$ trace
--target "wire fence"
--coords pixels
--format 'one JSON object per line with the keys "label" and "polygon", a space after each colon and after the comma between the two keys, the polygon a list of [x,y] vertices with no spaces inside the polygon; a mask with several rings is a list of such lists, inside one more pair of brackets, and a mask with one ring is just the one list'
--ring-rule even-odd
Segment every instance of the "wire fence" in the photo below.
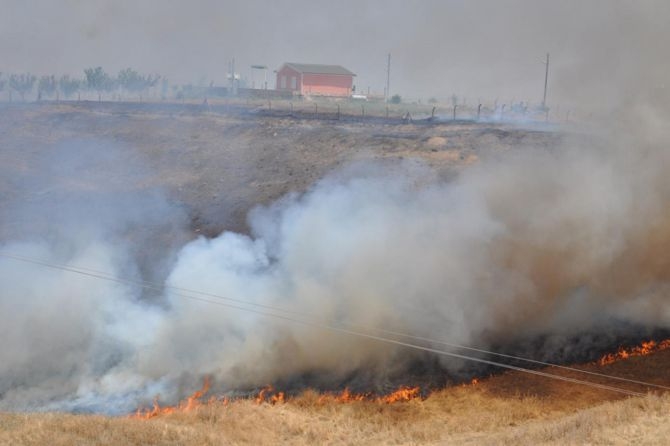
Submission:
{"label": "wire fence", "polygon": [[162,98],[154,96],[112,94],[100,95],[94,92],[84,92],[68,98],[59,97],[26,102],[18,100],[0,102],[0,106],[19,106],[29,104],[66,104],[92,108],[124,108],[140,110],[227,113],[252,113],[264,115],[292,117],[298,119],[341,120],[386,120],[392,122],[412,123],[417,122],[434,122],[531,123],[564,123],[576,121],[583,118],[571,109],[551,108],[523,102],[513,103],[484,102],[473,104],[436,102],[424,103],[417,101],[394,103],[376,99],[372,100],[348,98],[308,97],[256,96],[238,97]]}

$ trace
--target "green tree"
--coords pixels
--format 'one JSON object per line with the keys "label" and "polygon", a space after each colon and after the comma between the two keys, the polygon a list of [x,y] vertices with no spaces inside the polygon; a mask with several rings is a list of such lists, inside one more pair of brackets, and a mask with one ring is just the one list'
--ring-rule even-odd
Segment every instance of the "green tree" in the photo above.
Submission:
{"label": "green tree", "polygon": [[117,79],[119,86],[128,92],[134,93],[140,91],[144,88],[142,76],[136,71],[129,68],[120,71],[117,77]]}
{"label": "green tree", "polygon": [[64,75],[59,79],[58,84],[60,90],[66,98],[69,98],[79,91],[81,87],[82,81],[76,78],[72,78],[68,75]]}
{"label": "green tree", "polygon": [[128,92],[141,95],[144,92],[149,88],[154,86],[160,80],[161,76],[157,75],[142,75],[136,71],[130,68],[125,69],[120,71],[117,77],[119,86]]}
{"label": "green tree", "polygon": [[102,67],[99,66],[94,68],[88,68],[84,70],[86,81],[85,79],[86,86],[89,90],[97,92],[99,102],[101,99],[101,93],[104,91],[111,91],[115,83],[113,79],[104,71]]}
{"label": "green tree", "polygon": [[400,104],[402,101],[402,99],[400,95],[396,94],[391,97],[390,102],[394,104]]}
{"label": "green tree", "polygon": [[0,91],[1,93],[4,89],[6,84],[6,80],[3,77],[1,71],[0,73]]}
{"label": "green tree", "polygon": [[152,74],[154,75],[148,75],[144,77],[144,89],[148,89],[155,86],[162,77],[163,76],[161,76],[157,74]]}
{"label": "green tree", "polygon": [[21,95],[22,101],[25,101],[25,95],[33,90],[34,85],[36,81],[36,77],[27,72],[22,74],[12,74],[9,79],[10,88],[16,91]]}
{"label": "green tree", "polygon": [[41,98],[43,97],[41,96],[52,97],[56,91],[57,84],[55,76],[51,75],[52,76],[43,76],[39,78],[38,85],[38,97]]}

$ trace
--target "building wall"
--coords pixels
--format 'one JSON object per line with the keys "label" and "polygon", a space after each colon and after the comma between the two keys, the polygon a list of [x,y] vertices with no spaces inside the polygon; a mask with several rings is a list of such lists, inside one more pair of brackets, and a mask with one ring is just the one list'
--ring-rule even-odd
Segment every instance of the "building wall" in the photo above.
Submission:
{"label": "building wall", "polygon": [[305,72],[302,81],[302,87],[300,91],[302,95],[314,95],[337,96],[342,96],[347,97],[351,95],[351,91],[353,84],[353,77],[349,75],[310,74]]}
{"label": "building wall", "polygon": [[285,91],[289,91],[300,92],[301,80],[301,74],[295,70],[289,67],[284,67],[277,72],[276,85],[277,90]]}
{"label": "building wall", "polygon": [[303,74],[287,66],[283,66],[277,73],[276,80],[276,90],[287,92],[292,92],[304,95],[313,95],[338,96],[347,97],[351,95],[351,89],[353,85],[353,76],[346,75],[311,74],[307,73]]}

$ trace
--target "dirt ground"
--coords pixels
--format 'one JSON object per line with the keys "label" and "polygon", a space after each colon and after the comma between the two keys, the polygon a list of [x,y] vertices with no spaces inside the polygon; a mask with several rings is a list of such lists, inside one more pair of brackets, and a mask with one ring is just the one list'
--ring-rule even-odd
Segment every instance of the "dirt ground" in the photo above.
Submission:
{"label": "dirt ground", "polygon": [[[296,118],[245,111],[215,113],[191,107],[183,110],[176,106],[77,103],[71,104],[31,104],[0,107],[0,206],[4,207],[16,201],[29,199],[37,193],[47,199],[51,190],[33,190],[30,179],[41,174],[38,169],[54,150],[62,152],[72,146],[73,158],[84,158],[98,151],[118,151],[118,156],[104,160],[103,172],[129,189],[159,188],[164,190],[170,199],[187,210],[193,231],[213,236],[224,230],[246,231],[246,214],[256,205],[270,203],[289,192],[301,192],[328,173],[353,163],[376,161],[392,169],[402,160],[419,160],[433,167],[438,174],[446,178],[481,157],[521,147],[545,146],[562,136],[546,129],[486,123],[416,121],[406,124],[397,120],[346,118],[341,120]],[[60,178],[55,174],[56,181],[70,182],[81,170],[71,169]]]}

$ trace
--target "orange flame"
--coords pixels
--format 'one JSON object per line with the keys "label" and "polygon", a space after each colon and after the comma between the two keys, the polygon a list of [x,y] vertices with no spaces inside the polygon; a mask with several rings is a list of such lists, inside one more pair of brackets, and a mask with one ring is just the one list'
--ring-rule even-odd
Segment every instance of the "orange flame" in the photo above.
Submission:
{"label": "orange flame", "polygon": [[402,386],[392,393],[381,396],[376,396],[370,393],[353,393],[347,388],[338,393],[324,393],[318,398],[317,402],[321,404],[328,403],[348,403],[364,401],[386,404],[390,404],[398,402],[404,402],[421,397],[419,387],[408,387]]}
{"label": "orange flame", "polygon": [[670,338],[659,342],[652,340],[644,342],[639,346],[633,347],[628,349],[621,347],[617,352],[604,355],[596,362],[600,365],[605,365],[636,356],[644,356],[662,350],[670,349]]}
{"label": "orange flame", "polygon": [[377,402],[388,404],[399,402],[404,402],[412,400],[416,398],[420,397],[420,387],[400,387],[399,389],[392,393],[388,395],[377,398]]}
{"label": "orange flame", "polygon": [[[318,404],[335,403],[341,403],[368,402],[380,404],[390,404],[410,401],[415,399],[422,398],[420,387],[411,387],[401,386],[395,391],[386,395],[376,395],[372,393],[353,393],[347,387],[340,392],[324,393],[317,400]],[[212,397],[206,401],[202,401],[202,397],[206,394],[210,386],[210,379],[206,377],[202,388],[176,405],[161,407],[156,398],[151,409],[138,409],[132,417],[140,419],[147,419],[179,412],[187,412],[208,404],[219,403],[226,406],[237,400],[226,397],[219,399]],[[256,404],[266,403],[272,405],[283,404],[291,400],[284,392],[278,391],[270,384],[261,389],[253,399]],[[473,378],[472,385],[476,384],[477,380]]]}
{"label": "orange flame", "polygon": [[[210,381],[209,377],[205,377],[202,388],[191,395],[174,406],[167,406],[161,407],[158,402],[158,396],[153,400],[153,409],[145,409],[139,408],[134,415],[135,418],[148,419],[161,415],[165,415],[177,412],[184,412],[193,410],[204,404],[200,400],[203,395],[207,393],[210,387]],[[211,402],[215,401],[214,397],[210,401]],[[226,400],[223,404],[227,404]]]}
{"label": "orange flame", "polygon": [[320,396],[317,402],[321,404],[332,402],[333,403],[348,403],[356,401],[362,401],[366,399],[370,395],[352,393],[347,387],[344,390],[338,393],[325,393]]}
{"label": "orange flame", "polygon": [[273,386],[268,385],[260,390],[258,394],[255,399],[256,404],[260,404],[264,402],[267,402],[271,404],[280,404],[285,402],[285,392],[276,392]]}

